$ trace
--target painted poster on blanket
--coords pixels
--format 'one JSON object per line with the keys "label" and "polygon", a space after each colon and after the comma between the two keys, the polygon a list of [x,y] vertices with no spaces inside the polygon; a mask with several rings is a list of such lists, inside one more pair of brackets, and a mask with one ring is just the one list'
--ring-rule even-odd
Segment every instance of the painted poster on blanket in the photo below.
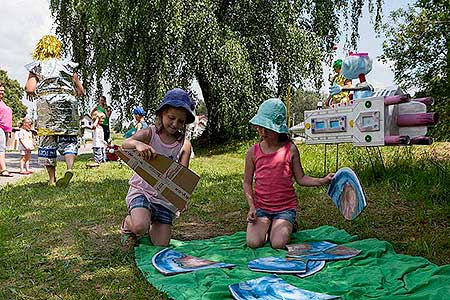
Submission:
{"label": "painted poster on blanket", "polygon": [[276,273],[287,273],[285,274],[292,273],[294,274],[299,273],[306,273],[306,261],[298,260],[290,260],[285,258],[275,257],[266,257],[253,260],[248,263],[248,268],[253,271],[261,272]]}
{"label": "painted poster on blanket", "polygon": [[339,245],[325,241],[319,242],[313,242],[297,244],[287,245],[288,252],[286,257],[305,260],[323,260],[327,261],[348,259],[357,255],[360,253],[360,250],[344,246]]}
{"label": "painted poster on blanket", "polygon": [[231,285],[229,285],[229,289],[234,298],[238,300],[248,300],[252,299],[267,300],[277,300],[281,299],[286,300],[313,300],[332,299],[336,299],[340,297],[310,291],[301,289],[287,283],[276,275],[271,275]]}
{"label": "painted poster on blanket", "polygon": [[364,193],[362,187],[356,174],[349,168],[345,167],[338,170],[328,188],[328,195],[344,217],[346,220],[353,220],[360,214],[367,205]]}
{"label": "painted poster on blanket", "polygon": [[214,268],[231,268],[235,265],[230,264],[212,261],[205,259],[200,258],[185,254],[169,248],[165,248],[153,256],[152,261],[153,266],[160,272],[165,275],[174,275],[174,274],[190,272],[203,269]]}
{"label": "painted poster on blanket", "polygon": [[322,260],[308,260],[307,263],[306,268],[306,272],[304,273],[299,273],[295,275],[299,277],[301,278],[305,278],[314,274],[318,272],[324,268],[326,264],[326,262]]}

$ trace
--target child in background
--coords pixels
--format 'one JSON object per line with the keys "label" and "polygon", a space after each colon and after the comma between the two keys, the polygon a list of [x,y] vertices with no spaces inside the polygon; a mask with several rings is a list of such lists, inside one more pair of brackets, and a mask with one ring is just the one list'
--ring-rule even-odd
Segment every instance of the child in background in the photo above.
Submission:
{"label": "child in background", "polygon": [[92,117],[94,121],[92,129],[93,135],[93,156],[96,163],[98,164],[102,163],[106,161],[106,154],[105,150],[107,143],[104,138],[104,131],[102,126],[101,126],[106,116],[104,113],[97,111],[93,111]]}
{"label": "child in background", "polygon": [[135,126],[137,132],[138,131],[149,127],[145,120],[145,114],[146,116],[145,110],[141,107],[137,107],[133,109],[133,114],[136,121],[137,122]]}
{"label": "child in background", "polygon": [[132,112],[134,118],[136,122],[135,126],[129,130],[124,134],[124,138],[128,138],[135,134],[138,131],[149,127],[145,119],[146,112],[145,111],[142,107],[135,107]]}
{"label": "child in background", "polygon": [[[334,174],[330,173],[326,177],[320,178],[309,177],[304,174],[298,150],[295,144],[289,138],[286,123],[286,107],[280,99],[269,99],[261,104],[256,115],[249,122],[255,126],[261,138],[260,143],[256,144],[249,149],[246,155],[243,188],[249,207],[247,218],[247,245],[252,248],[262,247],[268,239],[273,248],[284,248],[289,241],[296,218],[298,199],[294,187],[294,179],[299,185],[308,186],[319,186],[329,184]],[[253,180],[255,185],[253,189]]]}
{"label": "child in background", "polygon": [[20,160],[20,170],[19,174],[28,175],[34,173],[30,169],[29,164],[31,155],[31,151],[34,149],[33,140],[33,136],[31,131],[32,123],[31,119],[25,117],[20,124],[20,129],[18,135],[18,149],[21,155]]}
{"label": "child in background", "polygon": [[[146,159],[154,159],[158,154],[164,155],[188,167],[191,149],[191,144],[185,137],[186,125],[195,121],[194,105],[187,92],[178,87],[167,92],[156,111],[157,120],[156,124],[141,130],[123,142],[122,147],[126,149],[135,149]],[[141,237],[148,233],[153,244],[157,246],[168,246],[171,236],[171,224],[177,212],[176,207],[159,196],[155,189],[135,173],[129,181],[129,189],[126,198],[128,213],[121,226],[121,241],[124,249],[128,249]]]}

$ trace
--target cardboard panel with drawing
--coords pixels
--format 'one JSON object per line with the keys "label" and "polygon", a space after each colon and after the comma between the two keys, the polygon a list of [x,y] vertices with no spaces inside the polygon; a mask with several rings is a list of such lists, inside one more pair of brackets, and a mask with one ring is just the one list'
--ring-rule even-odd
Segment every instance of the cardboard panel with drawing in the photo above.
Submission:
{"label": "cardboard panel with drawing", "polygon": [[116,152],[122,160],[148,183],[158,191],[160,195],[179,209],[183,208],[194,190],[200,178],[199,176],[184,166],[162,155],[157,155],[156,159],[146,160],[138,154],[136,150],[121,149]]}

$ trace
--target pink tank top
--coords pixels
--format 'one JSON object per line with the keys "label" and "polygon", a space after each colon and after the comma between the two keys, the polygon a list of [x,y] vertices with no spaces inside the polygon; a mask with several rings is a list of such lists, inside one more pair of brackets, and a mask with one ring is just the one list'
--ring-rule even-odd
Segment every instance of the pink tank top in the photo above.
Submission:
{"label": "pink tank top", "polygon": [[[165,200],[160,198],[157,191],[145,181],[135,172],[129,181],[129,190],[126,199],[127,204],[133,199],[139,195],[143,195],[151,202],[159,204],[165,207],[174,212],[177,210],[176,207],[169,202]],[[180,152],[184,141],[176,141],[171,144],[166,144],[162,141],[157,133],[154,125],[151,126],[152,137],[150,143],[150,144],[155,150],[159,154],[165,155],[171,159],[177,161],[179,160]]]}
{"label": "pink tank top", "polygon": [[255,168],[255,177],[254,202],[255,208],[259,208],[271,212],[276,212],[288,209],[296,209],[298,201],[293,184],[292,160],[290,150],[292,143],[288,142],[276,152],[268,154],[263,153],[259,144],[254,145],[253,157]]}
{"label": "pink tank top", "polygon": [[11,132],[12,130],[12,109],[5,104],[1,99],[0,102],[0,128],[1,128],[6,132]]}

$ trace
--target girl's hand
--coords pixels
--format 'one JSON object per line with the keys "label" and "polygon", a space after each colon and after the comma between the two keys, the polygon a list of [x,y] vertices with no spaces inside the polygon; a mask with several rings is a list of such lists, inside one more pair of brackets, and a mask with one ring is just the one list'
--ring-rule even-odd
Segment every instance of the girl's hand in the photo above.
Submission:
{"label": "girl's hand", "polygon": [[181,213],[183,213],[187,211],[188,209],[188,203],[186,202],[184,206],[181,210]]}
{"label": "girl's hand", "polygon": [[157,154],[155,150],[149,145],[144,143],[138,143],[135,147],[136,151],[138,151],[139,155],[143,157],[145,159],[150,160],[156,158]]}
{"label": "girl's hand", "polygon": [[254,208],[250,208],[247,216],[247,223],[253,223],[256,219],[256,210]]}
{"label": "girl's hand", "polygon": [[323,185],[327,185],[330,184],[330,183],[332,180],[335,174],[336,173],[329,173],[328,175],[322,178]]}

